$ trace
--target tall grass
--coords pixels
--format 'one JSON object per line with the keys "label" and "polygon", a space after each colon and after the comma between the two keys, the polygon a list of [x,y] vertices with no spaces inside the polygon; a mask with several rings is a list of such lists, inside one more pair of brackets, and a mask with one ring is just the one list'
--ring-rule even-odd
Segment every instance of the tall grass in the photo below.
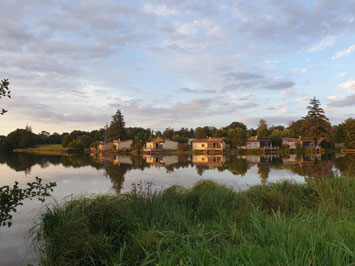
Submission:
{"label": "tall grass", "polygon": [[174,186],[159,192],[148,190],[135,190],[129,194],[113,196],[105,195],[73,199],[61,205],[50,206],[45,210],[35,231],[40,258],[42,265],[354,265],[355,231],[355,180],[351,176],[341,178],[330,178],[304,184],[295,184],[288,182],[253,187],[247,191],[235,192],[230,188],[208,181],[200,181],[191,189]]}

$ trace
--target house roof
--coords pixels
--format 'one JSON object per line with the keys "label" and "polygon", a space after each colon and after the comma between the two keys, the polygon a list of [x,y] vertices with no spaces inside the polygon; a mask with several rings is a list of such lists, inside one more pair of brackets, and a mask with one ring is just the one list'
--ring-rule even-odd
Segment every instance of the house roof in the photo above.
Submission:
{"label": "house roof", "polygon": [[250,137],[248,140],[248,142],[255,142],[268,141],[272,141],[268,138],[260,138],[256,136],[257,137]]}
{"label": "house roof", "polygon": [[311,137],[300,137],[299,140],[301,141],[308,142],[312,142],[316,139],[315,138]]}
{"label": "house roof", "polygon": [[134,140],[129,139],[131,140],[113,140],[113,143],[119,143],[126,142],[130,142]]}
{"label": "house roof", "polygon": [[196,139],[191,142],[195,143],[199,143],[212,142],[223,142],[223,138],[210,138],[206,139]]}
{"label": "house roof", "polygon": [[295,138],[282,138],[282,140],[284,140],[288,142],[296,142],[299,140]]}
{"label": "house roof", "polygon": [[163,139],[157,138],[159,139],[155,139],[148,141],[146,142],[148,143],[159,143],[163,142]]}

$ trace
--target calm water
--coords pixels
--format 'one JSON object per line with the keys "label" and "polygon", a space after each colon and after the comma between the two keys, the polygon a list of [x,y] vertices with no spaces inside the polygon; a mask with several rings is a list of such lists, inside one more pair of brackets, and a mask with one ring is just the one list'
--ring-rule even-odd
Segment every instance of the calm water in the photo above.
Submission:
{"label": "calm water", "polygon": [[215,156],[154,156],[134,157],[124,156],[92,158],[88,156],[49,156],[29,154],[0,154],[0,186],[12,185],[16,179],[23,187],[28,182],[33,182],[35,176],[41,177],[45,182],[56,182],[57,186],[52,194],[52,198],[47,200],[45,204],[35,201],[27,200],[14,216],[12,228],[0,227],[0,265],[27,265],[27,263],[34,263],[30,245],[26,239],[26,235],[45,205],[55,201],[60,201],[71,195],[77,195],[99,193],[117,193],[130,191],[132,183],[137,183],[141,181],[151,181],[157,189],[168,187],[174,184],[182,185],[188,187],[193,186],[199,179],[209,179],[232,186],[237,190],[243,190],[253,185],[279,181],[285,179],[293,180],[297,182],[305,182],[307,179],[317,177],[321,171],[336,170],[342,173],[349,173],[355,175],[355,155],[343,156],[339,155],[317,156],[292,155],[282,158],[278,156],[247,156],[237,157]]}

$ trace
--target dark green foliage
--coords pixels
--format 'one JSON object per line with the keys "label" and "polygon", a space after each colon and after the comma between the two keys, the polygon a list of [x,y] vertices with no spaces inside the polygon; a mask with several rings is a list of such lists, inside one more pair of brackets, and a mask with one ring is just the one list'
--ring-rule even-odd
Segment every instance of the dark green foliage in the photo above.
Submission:
{"label": "dark green foliage", "polygon": [[0,226],[5,226],[6,224],[9,228],[12,224],[12,217],[11,213],[16,212],[16,208],[21,205],[23,205],[22,201],[26,199],[38,198],[39,201],[43,202],[45,201],[45,197],[50,196],[49,192],[53,192],[53,187],[57,186],[55,182],[51,182],[48,184],[43,185],[41,178],[36,177],[36,181],[31,183],[27,183],[27,188],[23,189],[19,188],[17,180],[12,187],[6,186],[0,187]]}
{"label": "dark green foliage", "polygon": [[233,129],[232,128],[228,130],[228,139],[232,147],[240,147],[246,145],[247,139],[248,139],[246,131],[241,128],[237,128]]}
{"label": "dark green foliage", "polygon": [[266,121],[262,119],[259,122],[259,124],[257,130],[257,136],[260,137],[267,137],[269,135],[268,131],[268,127]]}
{"label": "dark green foliage", "polygon": [[203,139],[207,137],[207,133],[205,131],[202,127],[199,127],[195,129],[194,137],[197,139]]}
{"label": "dark green foliage", "polygon": [[320,102],[314,96],[314,98],[310,100],[310,105],[306,108],[309,110],[307,116],[303,118],[304,120],[304,125],[303,130],[304,136],[312,137],[317,138],[319,143],[323,140],[330,142],[331,138],[331,125],[328,118],[325,115],[324,109],[320,107]]}
{"label": "dark green foliage", "polygon": [[118,109],[116,112],[116,114],[112,116],[112,120],[109,127],[106,130],[105,136],[107,140],[112,141],[112,140],[125,139],[125,126],[124,117],[120,110]]}
{"label": "dark green foliage", "polygon": [[318,182],[310,182],[302,185],[285,182],[277,184],[253,187],[247,191],[238,193],[227,187],[208,181],[200,181],[191,190],[175,186],[160,192],[154,192],[150,183],[135,185],[131,194],[73,199],[60,206],[56,205],[46,210],[37,229],[37,241],[42,265],[350,265],[354,259],[354,233],[355,181],[352,177],[322,179]]}
{"label": "dark green foliage", "polygon": [[[10,83],[9,83],[8,79],[3,79],[5,80],[1,80],[0,85],[0,99],[4,97],[11,98],[11,96],[9,88]],[[0,115],[3,115],[8,111],[2,108],[0,111]]]}
{"label": "dark green foliage", "polygon": [[247,128],[245,124],[241,122],[232,122],[231,124],[224,128],[224,129],[228,131],[229,129],[233,129],[240,128],[245,131],[247,130]]}
{"label": "dark green foliage", "polygon": [[70,142],[70,138],[69,134],[65,134],[62,139],[61,144],[64,148],[67,148]]}
{"label": "dark green foliage", "polygon": [[355,119],[351,118],[348,118],[344,123],[344,136],[345,134],[344,142],[347,148],[355,149]]}

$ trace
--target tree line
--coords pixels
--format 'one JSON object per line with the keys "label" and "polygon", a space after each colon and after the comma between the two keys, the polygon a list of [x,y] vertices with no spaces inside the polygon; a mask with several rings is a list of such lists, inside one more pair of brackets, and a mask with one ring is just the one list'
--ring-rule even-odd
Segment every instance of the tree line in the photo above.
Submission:
{"label": "tree line", "polygon": [[355,119],[350,118],[338,125],[332,126],[320,105],[319,99],[313,98],[309,103],[307,115],[296,121],[290,122],[288,126],[278,125],[268,126],[267,121],[261,119],[258,124],[257,128],[248,128],[244,123],[236,121],[224,127],[218,128],[211,126],[206,126],[194,128],[182,128],[178,130],[169,127],[162,131],[154,131],[149,128],[135,127],[125,127],[124,114],[119,110],[113,115],[110,124],[98,130],[86,131],[75,130],[69,133],[64,133],[60,134],[56,133],[51,134],[45,130],[38,134],[33,133],[31,127],[28,126],[24,129],[18,129],[10,133],[6,136],[0,136],[0,149],[7,150],[11,150],[17,148],[26,148],[41,144],[62,144],[63,148],[79,149],[83,149],[95,146],[98,141],[111,141],[115,139],[122,139],[120,140],[132,139],[134,144],[134,149],[140,149],[145,142],[151,139],[158,138],[168,139],[182,143],[187,143],[189,139],[196,138],[198,139],[210,137],[222,138],[233,148],[245,145],[249,137],[254,136],[271,138],[273,146],[282,146],[282,138],[312,137],[316,139],[317,144],[325,148],[329,148],[334,147],[335,143],[344,143],[347,148],[355,148]]}

